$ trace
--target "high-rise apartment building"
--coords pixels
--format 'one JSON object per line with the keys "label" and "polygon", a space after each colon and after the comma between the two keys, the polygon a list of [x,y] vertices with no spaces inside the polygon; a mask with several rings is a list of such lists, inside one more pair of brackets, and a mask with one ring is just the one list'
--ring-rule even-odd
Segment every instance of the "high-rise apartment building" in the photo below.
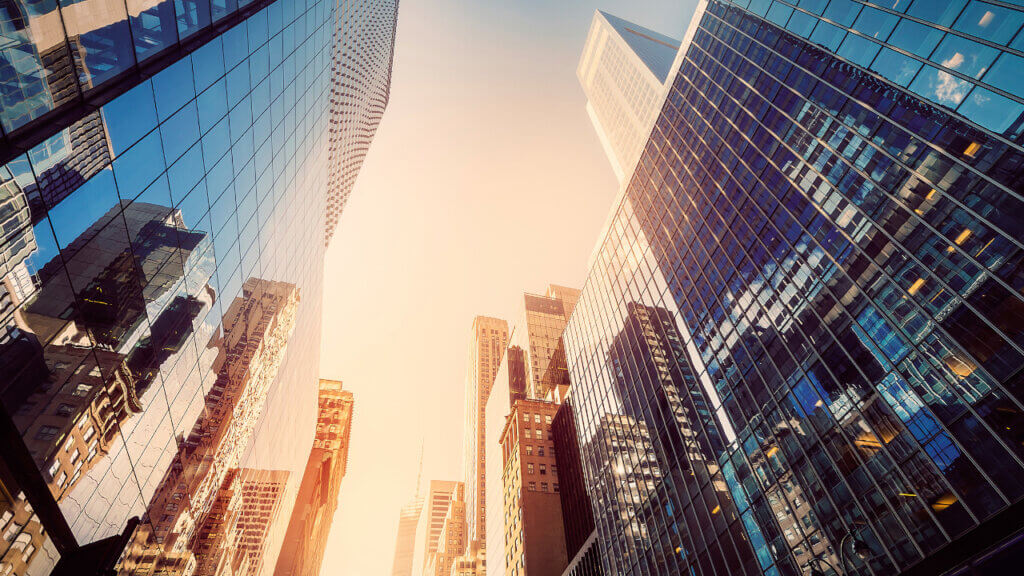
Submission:
{"label": "high-rise apartment building", "polygon": [[1003,2],[918,0],[882,3],[838,0],[814,2],[701,0],[675,60],[664,101],[639,161],[602,237],[590,274],[565,336],[576,431],[606,574],[801,574],[813,568],[825,573],[919,576],[949,573],[1012,573],[1024,551],[1021,535],[1024,379],[1024,257],[1021,190],[1024,89],[1020,82],[1023,9]]}
{"label": "high-rise apartment building", "polygon": [[562,343],[562,334],[579,297],[579,290],[555,285],[550,285],[545,295],[524,294],[524,299],[527,334],[528,338],[531,385],[528,396],[532,398],[545,399],[550,394],[554,399],[564,395],[569,385],[569,380]]}
{"label": "high-rise apartment building", "polygon": [[344,390],[340,381],[321,379],[319,383],[318,416],[313,445],[306,465],[281,549],[274,571],[274,576],[315,576],[319,574],[332,524],[336,513],[341,484],[346,472],[354,403],[352,393]]}
{"label": "high-rise apartment building", "polygon": [[594,15],[577,71],[577,76],[587,98],[587,112],[597,132],[606,154],[619,181],[624,182],[631,174],[650,134],[650,128],[660,108],[663,89],[679,46],[679,41],[598,10]]}
{"label": "high-rise apartment building", "polygon": [[397,2],[261,0],[243,2],[86,0],[70,3],[14,1],[5,4],[0,66],[0,376],[0,460],[9,464],[10,498],[0,498],[0,573],[44,575],[56,570],[87,574],[114,566],[124,574],[189,572],[195,568],[194,536],[208,518],[231,469],[259,467],[289,471],[291,479],[281,493],[278,518],[267,531],[265,562],[274,562],[284,524],[293,505],[316,419],[314,407],[319,366],[322,265],[330,199],[349,184],[386,101]]}
{"label": "high-rise apartment building", "polygon": [[486,548],[486,506],[485,483],[486,471],[484,437],[486,426],[486,407],[491,387],[509,340],[509,331],[507,321],[501,319],[477,315],[473,320],[466,388],[466,406],[464,432],[464,451],[463,460],[466,486],[467,518],[471,538],[482,548]]}
{"label": "high-rise apartment building", "polygon": [[422,568],[423,574],[428,574],[427,569],[438,549],[441,534],[443,530],[453,496],[458,488],[465,486],[462,482],[451,481],[431,480],[423,509],[424,513],[421,517],[421,525],[418,531],[422,533]]}

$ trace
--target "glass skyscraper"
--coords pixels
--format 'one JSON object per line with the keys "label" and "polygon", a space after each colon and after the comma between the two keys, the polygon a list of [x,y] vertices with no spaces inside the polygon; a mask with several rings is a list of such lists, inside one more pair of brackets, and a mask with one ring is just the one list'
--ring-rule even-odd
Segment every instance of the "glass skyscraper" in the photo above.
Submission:
{"label": "glass skyscraper", "polygon": [[[242,539],[265,553],[233,555],[234,574],[274,565],[315,430],[324,245],[332,164],[343,164],[352,141],[365,148],[387,100],[398,1],[342,0],[117,0],[47,1],[7,0],[0,7],[4,43],[0,47],[0,276],[0,457],[0,571],[1,575],[91,574],[110,569],[119,574],[205,574],[221,561],[209,542]],[[238,477],[273,486],[277,521],[265,517],[255,543],[250,533],[218,534]],[[363,77],[362,88],[348,85],[342,77]],[[347,179],[359,170],[346,164]]]}
{"label": "glass skyscraper", "polygon": [[967,0],[793,0],[702,0],[683,40],[647,145],[603,233],[590,275],[565,334],[575,426],[605,569],[612,574],[797,575],[815,569],[849,575],[1005,574],[1018,568],[1024,553],[1020,532],[1024,512],[1024,151],[1021,143],[1024,106],[1024,11],[1019,2]]}

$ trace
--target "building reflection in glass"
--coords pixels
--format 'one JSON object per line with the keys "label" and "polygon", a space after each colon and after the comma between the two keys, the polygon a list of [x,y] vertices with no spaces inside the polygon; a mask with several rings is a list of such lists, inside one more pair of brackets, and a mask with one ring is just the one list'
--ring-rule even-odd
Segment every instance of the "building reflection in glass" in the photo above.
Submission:
{"label": "building reflection in glass", "polygon": [[[1006,125],[977,106],[944,104],[927,95],[927,82],[900,80],[881,69],[896,58],[874,59],[875,75],[849,62],[862,53],[837,47],[865,39],[836,24],[867,33],[882,43],[895,26],[914,27],[903,16],[857,4],[847,16],[829,6],[827,21],[779,2],[752,3],[749,8],[714,0],[701,5],[651,137],[611,221],[565,337],[575,413],[590,488],[615,481],[594,441],[607,419],[629,416],[635,444],[653,451],[669,493],[647,512],[612,513],[595,501],[594,511],[603,549],[616,574],[799,574],[816,557],[839,565],[838,547],[848,531],[867,543],[872,553],[843,569],[848,574],[932,573],[935,552],[955,550],[970,530],[993,530],[989,543],[1006,537],[991,520],[1012,513],[1024,498],[1021,402],[1024,321],[1022,287],[1018,182],[1024,153],[1016,142],[1020,124]],[[996,12],[1019,26],[1024,14],[993,6],[990,17],[956,1],[954,29],[994,42]],[[909,11],[917,20],[934,18],[917,1]],[[939,32],[964,55],[962,36]],[[1016,101],[1004,108],[1015,120],[1023,109]],[[936,66],[957,66],[940,58]]]}

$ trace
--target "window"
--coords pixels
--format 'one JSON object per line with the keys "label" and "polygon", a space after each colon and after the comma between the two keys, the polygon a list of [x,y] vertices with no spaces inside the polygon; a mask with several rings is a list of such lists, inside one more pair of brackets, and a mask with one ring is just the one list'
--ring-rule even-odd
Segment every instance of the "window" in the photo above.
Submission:
{"label": "window", "polygon": [[528,463],[528,474],[534,474],[535,470],[534,469],[534,464],[532,463]]}
{"label": "window", "polygon": [[548,490],[548,484],[547,482],[543,482],[542,481],[541,486],[542,491],[547,492]]}
{"label": "window", "polygon": [[70,404],[63,403],[58,406],[57,413],[58,416],[66,417],[72,415],[74,411],[74,406]]}
{"label": "window", "polygon": [[533,452],[533,446],[531,445],[526,445],[525,447],[525,451],[526,455],[531,456],[532,456]]}
{"label": "window", "polygon": [[545,456],[545,450],[543,446],[539,446],[538,449],[538,455],[541,456]]}
{"label": "window", "polygon": [[536,490],[536,483],[534,482],[529,482],[528,485],[528,490],[531,492],[535,492]]}
{"label": "window", "polygon": [[50,440],[56,437],[59,432],[59,428],[52,426],[41,426],[36,435],[35,438],[39,440]]}
{"label": "window", "polygon": [[534,414],[534,422],[536,423],[540,423],[541,419],[541,418],[540,414]]}
{"label": "window", "polygon": [[88,395],[92,387],[87,384],[78,384],[76,388],[74,389],[73,394],[75,396],[84,397]]}
{"label": "window", "polygon": [[552,421],[552,419],[550,415],[545,415],[545,423],[548,425],[550,425]]}
{"label": "window", "polygon": [[559,490],[559,485],[558,483],[554,483],[553,486],[553,492],[557,493],[561,490]]}
{"label": "window", "polygon": [[551,470],[551,471],[553,475],[557,474],[557,465],[553,464],[552,463]]}
{"label": "window", "polygon": [[546,475],[547,473],[546,465],[544,464],[540,464],[540,474],[542,475]]}
{"label": "window", "polygon": [[540,429],[536,429],[535,434],[536,432],[536,439],[543,439],[543,430]]}

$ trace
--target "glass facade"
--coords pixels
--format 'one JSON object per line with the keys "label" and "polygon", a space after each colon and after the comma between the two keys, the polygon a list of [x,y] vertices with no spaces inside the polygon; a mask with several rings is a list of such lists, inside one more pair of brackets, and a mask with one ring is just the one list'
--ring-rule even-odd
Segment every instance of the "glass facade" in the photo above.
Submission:
{"label": "glass facade", "polygon": [[[1006,2],[907,0],[880,3],[843,0],[710,2],[700,3],[647,146],[613,214],[565,337],[578,442],[607,574],[803,574],[811,564],[828,574],[941,574],[974,553],[967,542],[994,544],[1019,529],[1024,488],[1022,403],[1024,399],[1024,150],[1019,143],[1024,102],[1019,85],[1024,9]],[[850,554],[848,532],[870,548],[864,560]]]}
{"label": "glass facade", "polygon": [[[331,96],[335,83],[332,61],[356,48],[360,34],[381,34],[389,73],[397,3],[391,1],[373,21],[339,18],[370,11],[367,1],[279,0],[270,2],[223,0],[32,2],[10,0],[0,13],[7,43],[0,50],[0,90],[4,163],[0,170],[0,321],[0,426],[8,469],[0,469],[0,574],[46,575],[62,559],[75,559],[85,544],[121,538],[118,574],[193,574],[211,570],[209,537],[224,538],[223,513],[252,486],[273,486],[273,516],[249,519],[234,569],[249,574],[274,564],[316,428],[322,277],[333,117],[362,105]],[[22,148],[28,129],[51,131],[28,149]],[[144,60],[150,63],[144,80],[136,75]]]}

